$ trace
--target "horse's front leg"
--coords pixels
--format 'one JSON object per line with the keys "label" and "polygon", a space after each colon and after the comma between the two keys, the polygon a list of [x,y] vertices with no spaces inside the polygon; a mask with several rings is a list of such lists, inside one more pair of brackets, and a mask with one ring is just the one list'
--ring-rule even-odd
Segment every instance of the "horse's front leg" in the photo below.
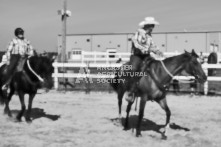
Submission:
{"label": "horse's front leg", "polygon": [[167,104],[166,98],[164,98],[159,101],[157,101],[161,107],[166,113],[166,123],[164,129],[162,133],[164,133],[165,136],[166,134],[167,128],[169,128],[170,119],[171,113],[169,108]]}
{"label": "horse's front leg", "polygon": [[27,122],[31,122],[32,121],[30,117],[31,112],[32,108],[32,105],[35,94],[29,94],[29,101],[28,108],[25,118]]}
{"label": "horse's front leg", "polygon": [[7,113],[10,118],[12,115],[9,107],[9,103],[11,100],[11,99],[14,94],[14,90],[12,87],[8,96],[6,96],[5,103],[5,107],[4,112],[6,115]]}
{"label": "horse's front leg", "polygon": [[138,137],[142,136],[141,133],[141,128],[140,130],[142,121],[144,115],[144,111],[147,99],[147,96],[143,96],[143,98],[142,96],[140,102],[140,106],[138,120],[136,131],[136,137]]}
{"label": "horse's front leg", "polygon": [[126,112],[127,112],[126,120],[125,121],[124,130],[128,130],[129,126],[128,128],[129,115],[131,108],[131,107],[133,103],[134,102],[128,102],[127,108]]}
{"label": "horse's front leg", "polygon": [[22,117],[26,109],[25,103],[24,100],[24,93],[20,91],[18,93],[21,105],[21,110],[17,116],[18,117],[16,117],[18,121],[21,121],[21,117]]}

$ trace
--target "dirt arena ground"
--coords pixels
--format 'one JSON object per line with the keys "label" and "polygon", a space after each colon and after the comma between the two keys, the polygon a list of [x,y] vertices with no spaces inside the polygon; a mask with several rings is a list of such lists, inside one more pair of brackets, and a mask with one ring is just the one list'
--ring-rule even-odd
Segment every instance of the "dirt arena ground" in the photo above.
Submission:
{"label": "dirt arena ground", "polygon": [[[134,106],[133,106],[130,117],[130,130],[124,132],[122,125],[117,121],[118,113],[116,93],[93,92],[89,94],[85,94],[84,92],[66,92],[66,93],[51,91],[50,93],[38,94],[34,100],[32,117],[33,121],[31,124],[27,124],[24,120],[20,123],[13,121],[15,120],[3,114],[3,106],[0,106],[0,147],[58,147],[138,147],[147,146],[156,147],[181,147],[185,146],[198,147],[204,147],[221,146],[221,97],[192,96],[184,95],[177,96],[169,94],[167,97],[169,106],[172,112],[171,121],[172,125],[168,132],[168,136],[167,140],[161,140],[161,134],[159,131],[160,125],[164,124],[165,120],[165,113],[159,106],[159,105],[153,102],[148,102],[146,106],[142,127],[142,138],[135,138],[135,129],[137,117],[137,112],[134,111]],[[13,112],[13,118],[18,112],[20,105],[17,96],[14,96],[11,102],[10,107]],[[124,100],[123,105],[123,122],[125,115],[126,103]]]}

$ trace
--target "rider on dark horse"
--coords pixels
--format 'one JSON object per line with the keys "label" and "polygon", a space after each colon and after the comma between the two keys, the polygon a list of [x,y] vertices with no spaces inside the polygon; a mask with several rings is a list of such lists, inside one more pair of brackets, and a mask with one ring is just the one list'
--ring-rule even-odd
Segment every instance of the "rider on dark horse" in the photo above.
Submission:
{"label": "rider on dark horse", "polygon": [[[15,72],[18,72],[23,70],[24,63],[25,63],[27,55],[28,56],[32,56],[34,52],[29,40],[27,40],[24,36],[24,30],[21,28],[16,28],[14,32],[15,38],[13,38],[11,42],[10,42],[6,52],[7,62],[6,61],[7,66],[5,72],[4,81],[5,81],[2,87],[2,89],[6,90]],[[10,59],[12,55],[18,55],[19,57],[18,62],[15,63],[16,65],[13,63],[10,63]],[[16,67],[16,69],[12,69],[15,67]]]}
{"label": "rider on dark horse", "polygon": [[[132,66],[132,72],[139,72],[141,71],[142,63],[146,57],[150,57],[150,52],[152,52],[160,56],[164,56],[162,52],[158,50],[157,46],[154,44],[152,36],[152,32],[155,26],[160,24],[152,17],[146,17],[145,20],[139,23],[139,27],[140,27],[135,34],[132,39],[132,54],[130,58],[130,63]],[[127,94],[126,100],[131,102],[134,101],[133,93],[135,93],[136,89],[136,85],[139,79],[138,77],[135,77],[133,82],[130,84],[132,85],[130,88],[128,93]]]}

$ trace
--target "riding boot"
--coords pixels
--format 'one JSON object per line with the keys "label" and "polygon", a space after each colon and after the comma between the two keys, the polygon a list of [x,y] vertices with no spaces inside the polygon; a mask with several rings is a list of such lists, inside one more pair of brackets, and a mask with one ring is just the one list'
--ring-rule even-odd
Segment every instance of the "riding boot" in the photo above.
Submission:
{"label": "riding boot", "polygon": [[126,94],[126,95],[125,99],[129,102],[133,102],[135,98],[134,96],[137,88],[137,82],[139,81],[140,77],[135,76],[137,72],[141,72],[140,71],[142,60],[139,56],[131,56],[130,60],[132,67],[133,77],[131,77],[130,82],[131,86],[129,90]]}

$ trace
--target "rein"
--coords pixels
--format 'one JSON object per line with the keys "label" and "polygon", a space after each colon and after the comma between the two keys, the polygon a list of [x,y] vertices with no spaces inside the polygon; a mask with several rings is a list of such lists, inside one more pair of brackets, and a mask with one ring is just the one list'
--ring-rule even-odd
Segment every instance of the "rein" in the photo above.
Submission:
{"label": "rein", "polygon": [[40,80],[38,81],[44,82],[43,78],[42,78],[31,68],[30,63],[28,58],[27,63],[28,67],[31,72]]}
{"label": "rein", "polygon": [[161,60],[159,60],[161,63],[164,69],[171,78],[175,77],[173,75],[173,73],[172,75],[170,71],[169,73],[169,71],[166,67],[163,61]]}
{"label": "rein", "polygon": [[[159,60],[161,63],[164,69],[170,77],[174,79],[174,75],[167,69],[163,61],[161,60]],[[175,79],[182,83],[193,83],[193,81],[188,81],[177,79]]]}

